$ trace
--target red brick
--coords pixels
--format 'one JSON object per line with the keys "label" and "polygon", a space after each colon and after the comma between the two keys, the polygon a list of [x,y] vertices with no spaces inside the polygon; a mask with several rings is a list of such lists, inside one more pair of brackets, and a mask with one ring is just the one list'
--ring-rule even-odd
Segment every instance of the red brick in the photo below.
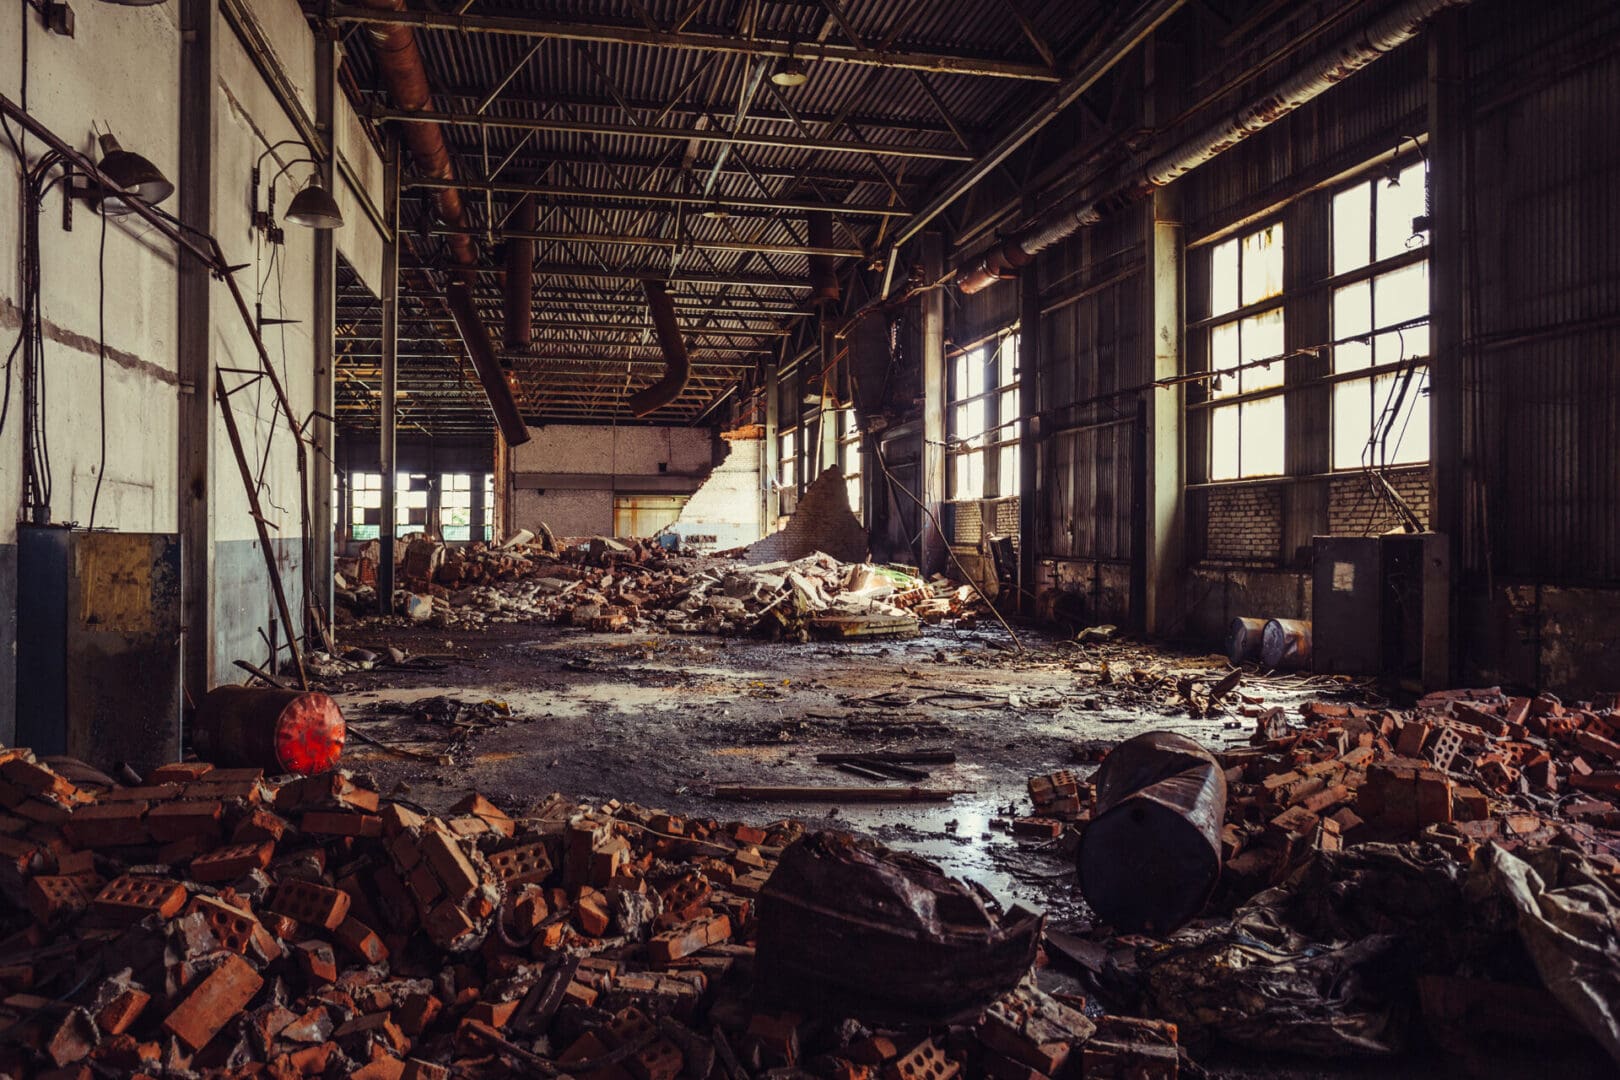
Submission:
{"label": "red brick", "polygon": [[126,874],[105,885],[92,902],[93,912],[119,922],[134,923],[154,912],[167,920],[180,913],[186,902],[187,892],[183,885],[170,879]]}
{"label": "red brick", "polygon": [[95,803],[79,807],[63,826],[63,836],[76,847],[95,849],[122,846],[133,846],[148,843],[151,838],[144,819],[149,806],[145,801]]}
{"label": "red brick", "polygon": [[317,983],[334,983],[339,975],[332,947],[324,941],[304,941],[294,946],[300,968],[308,980]]}
{"label": "red brick", "polygon": [[210,762],[178,762],[164,764],[151,771],[145,778],[147,784],[152,785],[171,783],[186,783],[199,780],[215,768]]}
{"label": "red brick", "polygon": [[295,878],[283,877],[265,905],[270,910],[290,917],[301,923],[335,929],[347,917],[350,901],[348,895],[336,889]]}
{"label": "red brick", "polygon": [[351,917],[343,920],[335,929],[333,935],[337,942],[367,964],[374,965],[382,963],[388,956],[388,950],[379,937],[372,929]]}
{"label": "red brick", "polygon": [[435,876],[444,888],[446,895],[459,900],[478,888],[479,878],[471,864],[455,842],[443,833],[429,832],[422,836],[419,846],[423,859],[432,869]]}
{"label": "red brick", "polygon": [[263,985],[263,979],[247,962],[234,954],[227,956],[223,963],[195,986],[187,997],[164,1019],[162,1026],[194,1050],[202,1048],[250,1001]]}
{"label": "red brick", "polygon": [[883,1073],[886,1080],[949,1080],[959,1074],[961,1069],[960,1063],[945,1056],[942,1050],[931,1039],[925,1041],[907,1053],[888,1064]]}
{"label": "red brick", "polygon": [[1061,836],[1065,827],[1062,821],[1045,817],[1026,817],[1014,819],[1012,823],[1012,831],[1015,836],[1023,836],[1044,839],[1055,839]]}
{"label": "red brick", "polygon": [[222,803],[204,800],[161,803],[150,808],[146,821],[147,829],[155,841],[166,842],[194,836],[217,837],[221,830]]}
{"label": "red brick", "polygon": [[697,952],[709,945],[725,941],[730,938],[732,931],[730,920],[726,915],[716,915],[696,920],[684,927],[655,935],[648,944],[649,957],[653,963],[666,963]]}
{"label": "red brick", "polygon": [[89,906],[91,898],[78,878],[62,875],[38,875],[29,880],[27,891],[27,903],[30,912],[38,923],[47,926],[83,911]]}
{"label": "red brick", "polygon": [[352,813],[339,811],[306,811],[300,820],[300,828],[305,832],[317,835],[360,837],[380,837],[382,833],[382,819],[376,815]]}
{"label": "red brick", "polygon": [[105,1035],[118,1035],[124,1033],[134,1024],[151,1000],[151,996],[137,987],[125,986],[110,995],[108,1000],[99,1006],[94,1014],[98,1029]]}
{"label": "red brick", "polygon": [[190,865],[188,874],[196,880],[203,882],[231,881],[253,870],[261,870],[268,866],[274,853],[274,844],[268,841],[257,843],[233,844],[194,858]]}
{"label": "red brick", "polygon": [[451,813],[471,815],[483,821],[489,829],[507,837],[514,836],[516,824],[509,816],[480,794],[475,793],[469,795],[451,807]]}
{"label": "red brick", "polygon": [[592,937],[604,937],[609,931],[610,919],[605,896],[596,890],[586,887],[581,889],[573,905],[575,918],[582,932]]}
{"label": "red brick", "polygon": [[425,993],[414,993],[408,997],[395,1013],[396,1021],[404,1032],[413,1036],[418,1036],[435,1021],[442,1009],[442,1003],[438,997]]}
{"label": "red brick", "polygon": [[231,838],[233,843],[253,843],[265,841],[279,842],[287,827],[287,822],[272,811],[262,808],[256,808],[237,824]]}
{"label": "red brick", "polygon": [[553,868],[544,843],[535,843],[507,849],[489,854],[486,858],[491,868],[505,886],[512,887],[528,883],[541,884],[551,875]]}

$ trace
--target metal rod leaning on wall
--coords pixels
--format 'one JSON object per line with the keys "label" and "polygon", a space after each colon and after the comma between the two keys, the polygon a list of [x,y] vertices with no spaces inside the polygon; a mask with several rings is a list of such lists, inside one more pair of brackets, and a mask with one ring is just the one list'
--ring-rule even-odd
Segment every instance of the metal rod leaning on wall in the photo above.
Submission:
{"label": "metal rod leaning on wall", "polygon": [[[298,422],[234,275],[236,269],[227,262],[214,236],[191,230],[196,238],[187,235],[180,223],[170,215],[137,199],[128,199],[126,205],[159,232],[209,267],[230,289],[239,314],[256,349],[264,375],[270,380],[295,442],[301,493],[302,533],[307,561],[312,540],[309,535],[307,465]],[[0,113],[14,121],[53,150],[102,189],[119,188],[92,160],[80,153],[6,95],[0,93]],[[307,689],[301,654],[290,629],[293,624],[286,610],[279,571],[268,545],[262,519],[256,512],[267,569],[284,624],[289,627],[289,640],[302,683]],[[235,423],[221,385],[216,384],[215,393],[225,411],[228,430],[235,431]],[[323,638],[328,637],[324,615],[306,603],[306,611],[316,623]],[[250,505],[258,506],[250,471],[245,471],[244,480]]]}

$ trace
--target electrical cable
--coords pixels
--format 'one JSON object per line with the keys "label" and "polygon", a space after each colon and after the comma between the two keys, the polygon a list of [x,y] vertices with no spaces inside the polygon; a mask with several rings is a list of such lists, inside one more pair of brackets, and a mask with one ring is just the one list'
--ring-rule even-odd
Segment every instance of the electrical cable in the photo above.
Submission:
{"label": "electrical cable", "polygon": [[106,441],[107,421],[106,398],[106,375],[107,355],[105,321],[106,288],[105,269],[107,214],[100,214],[100,235],[98,249],[98,336],[99,370],[99,462],[87,528],[94,530],[100,494],[106,469]]}

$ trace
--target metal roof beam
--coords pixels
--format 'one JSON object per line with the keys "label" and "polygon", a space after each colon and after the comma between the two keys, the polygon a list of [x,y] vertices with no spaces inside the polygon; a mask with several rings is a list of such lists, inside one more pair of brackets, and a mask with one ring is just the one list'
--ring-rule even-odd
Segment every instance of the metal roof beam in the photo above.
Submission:
{"label": "metal roof beam", "polygon": [[971,163],[973,155],[958,149],[928,147],[912,144],[898,145],[719,130],[542,118],[494,117],[467,111],[415,111],[392,108],[373,108],[367,113],[370,119],[478,127],[482,129],[504,129],[569,134],[635,137],[678,142],[708,142],[778,148]]}
{"label": "metal roof beam", "polygon": [[445,226],[429,228],[430,235],[466,235],[491,237],[495,240],[526,239],[551,243],[572,243],[590,246],[622,246],[655,247],[673,250],[700,250],[742,252],[760,252],[788,255],[822,255],[838,258],[860,258],[866,253],[860,248],[838,247],[814,247],[810,245],[703,239],[688,235],[664,237],[641,235],[551,232],[498,229],[491,231],[473,227],[457,228]]}
{"label": "metal roof beam", "polygon": [[[623,190],[523,183],[514,181],[449,181],[428,177],[402,178],[404,188],[434,190],[452,188],[469,191],[503,193],[614,202],[626,201],[663,205],[680,205],[698,207],[717,206],[729,212],[756,210],[778,214],[784,211],[830,211],[839,215],[860,216],[905,217],[908,213],[907,209],[873,204],[846,204],[803,200],[799,201],[723,195],[706,198],[702,195],[648,190]],[[881,178],[875,177],[867,182],[882,183]],[[609,209],[623,209],[615,205]]]}
{"label": "metal roof beam", "polygon": [[1046,65],[966,52],[860,48],[851,44],[759,37],[745,37],[729,33],[657,30],[645,26],[519,16],[487,15],[474,16],[412,11],[382,11],[336,3],[328,14],[337,22],[377,25],[403,25],[419,29],[644,46],[770,58],[794,58],[808,62],[824,62],[1055,83],[1062,77]]}

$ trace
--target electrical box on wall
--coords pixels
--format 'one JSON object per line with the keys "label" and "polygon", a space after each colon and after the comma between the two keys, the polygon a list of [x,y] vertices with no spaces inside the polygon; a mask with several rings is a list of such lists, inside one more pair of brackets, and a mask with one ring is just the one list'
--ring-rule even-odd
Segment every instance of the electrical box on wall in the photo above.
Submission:
{"label": "electrical box on wall", "polygon": [[128,762],[138,773],[179,759],[181,738],[180,541],[175,534],[96,532],[52,526],[19,526],[18,587],[17,743],[43,756],[65,754],[106,769]]}
{"label": "electrical box on wall", "polygon": [[1317,536],[1313,541],[1312,646],[1314,667],[1318,672],[1359,675],[1378,675],[1412,689],[1440,689],[1449,685],[1449,556],[1444,537],[1437,533],[1391,534],[1375,537]]}

